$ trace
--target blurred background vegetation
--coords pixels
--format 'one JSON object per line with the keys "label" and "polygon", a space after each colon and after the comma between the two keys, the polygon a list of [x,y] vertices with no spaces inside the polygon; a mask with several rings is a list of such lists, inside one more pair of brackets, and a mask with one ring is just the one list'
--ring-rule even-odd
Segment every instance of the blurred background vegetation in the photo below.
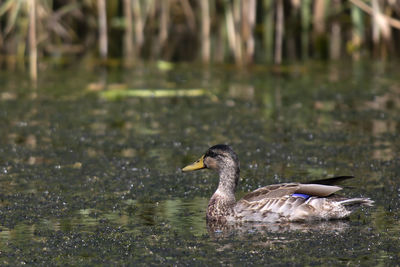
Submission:
{"label": "blurred background vegetation", "polygon": [[312,59],[335,60],[346,58],[356,60],[363,58],[393,59],[400,55],[400,0],[209,0],[62,0],[0,0],[0,65],[4,70],[29,69],[31,77],[35,80],[41,65],[51,61],[66,63],[78,60],[86,60],[129,67],[148,61],[193,61],[205,63],[232,63],[242,66],[254,63],[280,64],[294,61]]}

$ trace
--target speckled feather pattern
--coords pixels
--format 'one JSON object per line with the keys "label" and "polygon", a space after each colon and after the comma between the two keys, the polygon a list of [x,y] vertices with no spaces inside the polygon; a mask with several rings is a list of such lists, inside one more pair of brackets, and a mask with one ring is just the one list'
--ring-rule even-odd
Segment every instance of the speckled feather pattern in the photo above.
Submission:
{"label": "speckled feather pattern", "polygon": [[328,198],[312,197],[307,200],[301,197],[295,197],[288,195],[277,198],[266,198],[251,202],[241,199],[234,207],[234,211],[233,216],[230,216],[226,221],[250,221],[273,222],[307,221],[318,220],[340,219],[346,217],[351,213],[345,207],[338,202],[333,201]]}

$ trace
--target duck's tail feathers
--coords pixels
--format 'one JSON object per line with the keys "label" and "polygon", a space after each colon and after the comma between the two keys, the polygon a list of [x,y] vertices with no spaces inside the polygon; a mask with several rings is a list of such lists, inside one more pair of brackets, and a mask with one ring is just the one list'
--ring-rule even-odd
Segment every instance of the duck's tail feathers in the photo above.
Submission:
{"label": "duck's tail feathers", "polygon": [[339,183],[348,179],[356,178],[353,176],[336,176],[338,177],[326,178],[328,179],[313,180],[305,183],[308,184],[314,184],[331,185],[335,185]]}
{"label": "duck's tail feathers", "polygon": [[349,199],[346,199],[338,202],[341,204],[345,206],[350,206],[355,208],[359,206],[373,206],[374,201],[369,198],[353,198]]}

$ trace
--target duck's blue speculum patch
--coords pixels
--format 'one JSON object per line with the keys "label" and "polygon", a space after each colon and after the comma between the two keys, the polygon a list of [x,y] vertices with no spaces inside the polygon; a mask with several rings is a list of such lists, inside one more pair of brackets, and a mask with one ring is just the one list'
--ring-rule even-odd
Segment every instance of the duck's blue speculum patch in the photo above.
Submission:
{"label": "duck's blue speculum patch", "polygon": [[306,199],[310,198],[310,195],[298,193],[295,193],[291,195],[294,197],[300,197]]}

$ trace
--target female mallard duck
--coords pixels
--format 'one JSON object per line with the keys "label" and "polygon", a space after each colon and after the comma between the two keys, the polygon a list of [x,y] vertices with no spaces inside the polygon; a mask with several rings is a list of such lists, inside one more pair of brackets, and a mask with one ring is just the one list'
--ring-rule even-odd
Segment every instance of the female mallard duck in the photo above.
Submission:
{"label": "female mallard duck", "polygon": [[362,205],[367,206],[372,206],[373,201],[368,198],[346,198],[332,195],[343,188],[333,185],[336,182],[349,178],[353,176],[345,176],[311,182],[306,184],[294,183],[286,183],[266,186],[258,189],[246,195],[240,200],[236,202],[234,193],[239,179],[240,170],[238,157],[234,151],[227,145],[215,145],[207,150],[207,152],[198,160],[192,164],[187,166],[181,170],[185,172],[206,168],[214,170],[219,173],[219,184],[217,190],[210,199],[207,210],[207,221],[232,222],[248,221],[261,222],[286,222],[320,220],[341,219],[350,215],[354,208]]}

